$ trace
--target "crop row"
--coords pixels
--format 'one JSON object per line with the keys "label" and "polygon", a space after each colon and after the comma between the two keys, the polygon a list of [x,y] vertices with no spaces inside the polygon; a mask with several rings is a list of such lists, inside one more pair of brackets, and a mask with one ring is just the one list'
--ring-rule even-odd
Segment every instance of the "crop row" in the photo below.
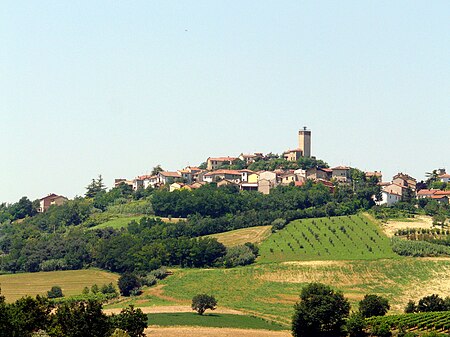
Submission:
{"label": "crop row", "polygon": [[450,332],[450,311],[444,311],[442,312],[433,312],[415,313],[398,315],[386,316],[372,317],[367,319],[369,325],[377,325],[382,323],[386,323],[393,329],[397,329],[402,328],[410,330],[437,330],[445,332]]}

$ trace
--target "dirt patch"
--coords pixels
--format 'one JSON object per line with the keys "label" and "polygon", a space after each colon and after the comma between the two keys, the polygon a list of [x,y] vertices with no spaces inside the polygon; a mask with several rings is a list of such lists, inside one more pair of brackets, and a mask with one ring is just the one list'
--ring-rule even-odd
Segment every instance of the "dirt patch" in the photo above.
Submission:
{"label": "dirt patch", "polygon": [[181,303],[186,302],[179,299],[165,295],[163,289],[164,285],[157,285],[154,287],[152,287],[145,291],[145,294],[148,295],[152,295],[161,299],[164,300],[177,303]]}
{"label": "dirt patch", "polygon": [[399,221],[391,220],[386,223],[382,225],[382,229],[385,234],[389,237],[394,236],[395,232],[400,229],[413,228],[427,228],[425,229],[433,228],[432,221],[432,217],[428,216],[422,216],[418,216],[410,221]]}
{"label": "dirt patch", "polygon": [[327,260],[318,260],[314,261],[290,261],[282,262],[281,264],[287,265],[304,266],[315,266],[319,267],[328,266],[341,266],[346,264],[346,262],[345,261]]}
{"label": "dirt patch", "polygon": [[[172,313],[189,312],[193,312],[190,306],[184,305],[177,305],[175,306],[159,306],[143,307],[139,307],[145,314],[152,313]],[[244,313],[240,311],[232,309],[226,308],[221,307],[211,312],[216,313],[229,314],[244,315]],[[114,308],[110,309],[105,309],[103,310],[107,315],[114,314],[119,314],[122,309],[120,308]]]}
{"label": "dirt patch", "polygon": [[288,331],[278,331],[260,330],[242,329],[220,328],[192,327],[172,327],[168,328],[164,327],[151,327],[145,330],[147,336],[152,337],[196,337],[200,336],[217,337],[233,337],[237,336],[242,337],[253,337],[257,336],[264,337],[289,337],[293,335]]}

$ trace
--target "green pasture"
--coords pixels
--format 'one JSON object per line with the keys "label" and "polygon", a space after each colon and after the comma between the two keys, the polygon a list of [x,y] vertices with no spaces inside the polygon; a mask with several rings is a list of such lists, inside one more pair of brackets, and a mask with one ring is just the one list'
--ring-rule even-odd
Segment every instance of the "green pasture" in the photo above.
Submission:
{"label": "green pasture", "polygon": [[93,229],[97,229],[110,227],[116,229],[127,227],[130,222],[134,220],[134,221],[139,222],[142,217],[144,217],[144,215],[139,215],[141,216],[121,216],[110,220],[96,226],[90,228]]}
{"label": "green pasture", "polygon": [[201,293],[213,294],[218,300],[218,305],[239,310],[246,313],[284,324],[289,324],[293,313],[293,306],[298,300],[302,287],[309,282],[322,282],[344,292],[356,310],[358,302],[368,293],[381,295],[387,297],[391,304],[392,312],[402,312],[409,299],[416,300],[433,292],[440,293],[443,297],[450,295],[449,287],[443,288],[440,284],[450,284],[450,259],[440,259],[400,258],[396,259],[304,262],[262,264],[230,269],[174,269],[174,274],[161,281],[165,295],[188,304],[194,295]]}
{"label": "green pasture", "polygon": [[275,323],[269,322],[258,317],[232,314],[215,314],[214,312],[210,312],[200,315],[193,313],[158,313],[148,314],[148,321],[149,325],[164,326],[200,326],[205,327],[228,328],[260,329],[269,330],[286,330],[286,327]]}
{"label": "green pasture", "polygon": [[389,239],[383,234],[377,225],[364,215],[360,215],[296,220],[290,223],[283,229],[273,234],[260,244],[260,255],[259,262],[304,261],[319,260],[367,260],[398,257],[391,248]]}

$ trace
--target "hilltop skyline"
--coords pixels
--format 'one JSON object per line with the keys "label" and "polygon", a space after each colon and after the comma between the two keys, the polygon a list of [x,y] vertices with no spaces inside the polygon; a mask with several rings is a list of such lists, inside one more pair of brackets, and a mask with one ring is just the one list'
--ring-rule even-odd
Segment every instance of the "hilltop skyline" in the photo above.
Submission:
{"label": "hilltop skyline", "polygon": [[117,177],[131,178],[146,173],[160,163],[165,170],[174,170],[204,162],[208,156],[223,156],[257,152],[278,153],[297,146],[297,131],[306,125],[312,132],[312,155],[333,166],[346,165],[372,171],[381,171],[386,181],[399,172],[405,172],[422,181],[426,172],[439,168],[450,170],[450,94],[450,84],[448,3],[444,1],[426,2],[308,2],[286,1],[282,6],[277,2],[201,2],[151,3],[144,1],[112,4],[106,1],[69,3],[4,1],[0,6],[0,38],[4,47],[0,55],[0,141],[4,148],[0,178],[0,202],[15,202],[21,197],[40,198],[52,192],[72,198],[83,194],[91,179],[102,173],[108,188]]}

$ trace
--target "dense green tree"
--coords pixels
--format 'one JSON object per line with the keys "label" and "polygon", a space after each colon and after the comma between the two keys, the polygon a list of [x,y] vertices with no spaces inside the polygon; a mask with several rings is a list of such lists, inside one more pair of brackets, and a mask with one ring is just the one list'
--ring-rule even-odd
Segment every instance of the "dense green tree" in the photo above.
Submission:
{"label": "dense green tree", "polygon": [[130,306],[121,310],[120,314],[111,317],[112,325],[117,328],[119,328],[127,332],[130,337],[145,337],[144,329],[148,327],[148,319],[147,315],[143,313],[141,309],[137,308],[136,310],[133,306]]}
{"label": "dense green tree", "polygon": [[412,313],[417,312],[417,306],[413,300],[409,300],[404,310],[405,313]]}
{"label": "dense green tree", "polygon": [[300,301],[294,307],[294,314],[292,322],[292,332],[294,337],[339,337],[345,335],[344,327],[346,318],[348,317],[350,309],[350,305],[348,300],[344,298],[343,293],[335,291],[328,286],[320,283],[311,283],[303,288],[300,295]]}
{"label": "dense green tree", "polygon": [[366,294],[363,299],[359,303],[359,311],[361,315],[365,318],[376,316],[384,316],[390,308],[390,306],[387,299],[383,297],[377,295],[371,294]]}
{"label": "dense green tree", "polygon": [[92,198],[96,197],[96,195],[105,191],[105,186],[103,183],[103,179],[101,175],[99,175],[97,179],[92,179],[91,183],[86,187],[87,192],[86,190],[85,196],[88,198]]}
{"label": "dense green tree", "polygon": [[426,296],[420,299],[417,306],[417,310],[420,312],[428,312],[439,311],[443,311],[447,310],[444,300],[438,295],[436,294],[431,294],[433,295]]}
{"label": "dense green tree", "polygon": [[60,286],[52,286],[51,291],[50,289],[47,293],[47,297],[50,298],[57,298],[64,297],[62,290]]}
{"label": "dense green tree", "polygon": [[196,310],[199,315],[203,315],[204,311],[208,309],[215,310],[217,305],[217,300],[213,297],[215,296],[204,294],[197,294],[192,298],[192,302],[191,306],[192,310]]}
{"label": "dense green tree", "polygon": [[357,312],[358,313],[352,313],[349,317],[346,323],[346,329],[349,335],[349,337],[364,337],[368,334],[365,331],[367,324],[365,319],[361,314]]}
{"label": "dense green tree", "polygon": [[121,275],[118,281],[118,285],[121,295],[126,296],[130,296],[130,295],[133,291],[138,290],[141,286],[141,281],[140,283],[139,277],[134,274],[130,273],[126,273],[122,275]]}

